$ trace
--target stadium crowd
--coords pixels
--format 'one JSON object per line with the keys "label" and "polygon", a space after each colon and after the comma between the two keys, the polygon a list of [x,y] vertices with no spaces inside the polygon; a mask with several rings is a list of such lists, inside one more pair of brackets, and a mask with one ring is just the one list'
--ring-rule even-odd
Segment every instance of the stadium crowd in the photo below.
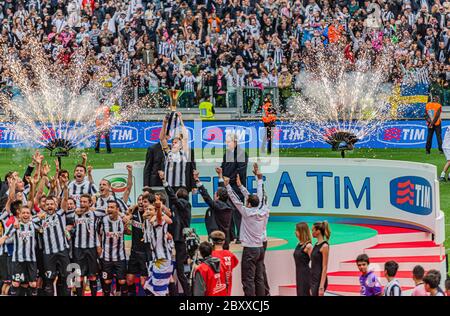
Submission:
{"label": "stadium crowd", "polygon": [[[32,0],[28,1],[6,0],[0,2],[1,42],[4,57],[10,54],[17,54],[25,59],[28,53],[21,48],[21,43],[28,35],[39,39],[53,61],[70,62],[71,55],[80,47],[87,48],[98,62],[108,60],[112,71],[104,81],[105,87],[112,88],[119,82],[125,81],[134,97],[147,106],[161,106],[159,94],[164,89],[174,86],[185,91],[179,107],[196,107],[201,100],[212,98],[216,107],[236,106],[236,90],[242,87],[248,87],[247,97],[256,98],[260,90],[270,87],[278,88],[282,106],[295,91],[300,90],[302,73],[309,65],[313,65],[316,51],[337,45],[350,64],[363,57],[375,58],[382,52],[394,54],[396,62],[389,78],[391,82],[403,82],[426,83],[445,98],[449,74],[450,2],[442,0],[335,0],[185,0],[162,1],[132,0]],[[1,69],[2,87],[9,90],[13,87],[9,74]]]}

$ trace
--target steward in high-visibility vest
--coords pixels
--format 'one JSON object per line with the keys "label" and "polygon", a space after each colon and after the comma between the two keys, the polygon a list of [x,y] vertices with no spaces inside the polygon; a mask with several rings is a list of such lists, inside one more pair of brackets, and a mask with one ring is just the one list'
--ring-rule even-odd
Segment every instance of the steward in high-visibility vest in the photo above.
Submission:
{"label": "steward in high-visibility vest", "polygon": [[262,121],[263,121],[266,133],[265,134],[265,139],[263,139],[263,148],[265,147],[265,143],[267,140],[267,150],[270,155],[272,151],[272,130],[275,126],[275,123],[277,119],[276,112],[276,111],[273,106],[272,103],[270,95],[267,95],[264,103],[263,108],[264,113],[263,114]]}
{"label": "steward in high-visibility vest", "polygon": [[120,112],[121,106],[116,103],[110,107],[110,112],[113,120],[115,121],[119,121],[121,118]]}
{"label": "steward in high-visibility vest", "polygon": [[432,99],[432,102],[428,102],[426,105],[425,117],[427,124],[428,128],[428,132],[426,146],[426,153],[430,154],[434,132],[436,134],[438,144],[438,148],[441,153],[443,153],[442,131],[441,121],[442,106],[439,102],[439,97],[435,95]]}
{"label": "steward in high-visibility vest", "polygon": [[213,120],[215,119],[214,115],[215,115],[214,105],[209,101],[209,98],[205,98],[199,105],[200,117],[202,120]]}

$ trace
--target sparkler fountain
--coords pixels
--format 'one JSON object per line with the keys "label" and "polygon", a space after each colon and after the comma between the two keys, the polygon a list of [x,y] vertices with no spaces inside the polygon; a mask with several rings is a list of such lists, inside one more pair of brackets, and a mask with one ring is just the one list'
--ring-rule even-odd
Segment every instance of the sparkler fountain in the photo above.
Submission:
{"label": "sparkler fountain", "polygon": [[382,89],[383,84],[389,72],[389,60],[386,55],[378,54],[375,62],[368,58],[361,57],[354,63],[348,60],[337,46],[331,46],[326,49],[319,51],[313,58],[302,78],[301,95],[294,98],[290,111],[293,113],[295,122],[304,126],[311,136],[312,140],[330,144],[333,151],[340,151],[343,159],[347,150],[353,150],[357,142],[374,133],[386,120],[391,118],[389,107]]}
{"label": "sparkler fountain", "polygon": [[138,108],[135,103],[124,100],[127,104],[126,110],[122,111],[119,117],[100,125],[96,123],[97,112],[101,106],[99,101],[101,96],[105,104],[113,104],[120,98],[124,99],[121,84],[106,93],[101,81],[109,74],[110,68],[106,62],[96,62],[81,48],[72,53],[70,64],[59,59],[55,63],[49,60],[43,47],[34,39],[28,39],[25,43],[29,56],[7,56],[3,61],[4,67],[9,74],[14,84],[20,91],[20,96],[11,99],[8,94],[0,94],[0,100],[5,108],[10,114],[13,121],[10,127],[25,144],[30,147],[44,147],[57,157],[68,156],[70,151],[75,148],[82,148],[90,146],[90,138],[98,132],[111,127],[132,117]]}

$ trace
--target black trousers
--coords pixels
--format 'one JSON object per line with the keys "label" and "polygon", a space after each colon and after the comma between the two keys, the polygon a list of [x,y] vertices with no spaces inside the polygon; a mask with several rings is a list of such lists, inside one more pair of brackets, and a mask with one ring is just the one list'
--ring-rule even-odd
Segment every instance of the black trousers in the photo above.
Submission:
{"label": "black trousers", "polygon": [[176,263],[177,277],[183,289],[184,295],[187,296],[191,296],[191,289],[188,282],[186,275],[184,272],[184,265],[187,259],[187,254],[186,243],[181,241],[175,241],[176,261]]}
{"label": "black trousers", "polygon": [[273,139],[272,130],[275,126],[275,123],[273,122],[269,123],[264,123],[265,130],[265,134],[263,138],[263,143],[262,148],[265,148],[267,144],[267,153],[270,154],[272,153],[272,145]]}
{"label": "black trousers", "polygon": [[[236,240],[234,239],[239,240],[240,236],[240,228],[242,219],[242,215],[240,213],[237,209],[233,208],[232,214],[231,231],[231,241]],[[238,186],[234,183],[235,184],[230,184],[233,190],[238,196],[243,203],[244,203],[244,197]]]}
{"label": "black trousers", "polygon": [[428,128],[427,141],[426,146],[426,150],[429,151],[430,151],[432,146],[433,134],[436,133],[436,135],[438,143],[438,147],[441,152],[442,150],[442,128],[441,124],[437,126],[433,126],[432,128]]}
{"label": "black trousers", "polygon": [[264,263],[265,255],[267,248],[268,243],[266,240],[263,244],[264,253],[263,254],[263,275],[265,290],[265,296],[270,296],[270,287],[268,281],[265,264]]}
{"label": "black trousers", "polygon": [[101,132],[97,133],[96,142],[95,151],[99,151],[100,150],[100,146],[101,136],[104,135],[106,144],[107,152],[111,152],[110,137],[110,132],[108,131],[106,132]]}
{"label": "black trousers", "polygon": [[266,296],[266,291],[264,281],[264,247],[244,247],[242,257],[241,275],[243,288],[245,296]]}

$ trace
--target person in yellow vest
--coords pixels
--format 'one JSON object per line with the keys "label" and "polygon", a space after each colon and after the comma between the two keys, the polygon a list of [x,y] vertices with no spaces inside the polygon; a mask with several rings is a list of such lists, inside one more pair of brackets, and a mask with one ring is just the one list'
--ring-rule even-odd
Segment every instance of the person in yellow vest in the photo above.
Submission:
{"label": "person in yellow vest", "polygon": [[264,111],[262,119],[265,128],[265,132],[262,144],[262,152],[264,152],[266,143],[267,141],[267,150],[268,154],[272,154],[272,131],[275,127],[275,123],[277,118],[276,115],[276,111],[272,103],[271,96],[267,94],[263,107],[263,111]]}
{"label": "person in yellow vest", "polygon": [[96,134],[97,132],[96,139],[95,152],[98,153],[100,152],[100,142],[103,135],[106,143],[107,153],[112,153],[110,142],[110,126],[111,128],[110,119],[110,112],[111,112],[110,108],[101,101],[101,106],[97,109],[96,114]]}
{"label": "person in yellow vest", "polygon": [[426,146],[426,154],[430,154],[431,148],[432,146],[433,134],[436,133],[438,143],[438,147],[441,154],[443,154],[442,143],[442,133],[441,118],[442,106],[439,102],[439,96],[433,96],[432,102],[428,102],[426,105],[425,119],[426,119],[428,130]]}
{"label": "person in yellow vest", "polygon": [[214,106],[210,101],[210,96],[208,95],[207,94],[199,105],[200,117],[203,120],[213,120],[215,119],[214,114],[215,116],[215,111]]}

